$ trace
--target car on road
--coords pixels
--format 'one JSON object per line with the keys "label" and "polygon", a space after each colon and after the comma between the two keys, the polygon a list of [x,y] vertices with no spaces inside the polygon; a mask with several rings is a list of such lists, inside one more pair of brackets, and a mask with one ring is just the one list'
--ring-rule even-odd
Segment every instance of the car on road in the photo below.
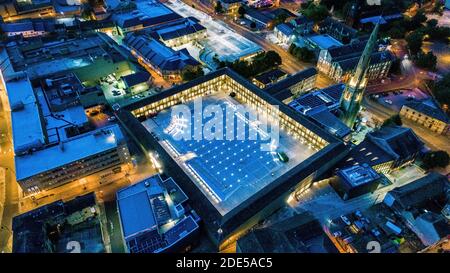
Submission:
{"label": "car on road", "polygon": [[386,103],[390,105],[394,104],[393,103],[392,100],[388,99],[386,99],[385,102]]}

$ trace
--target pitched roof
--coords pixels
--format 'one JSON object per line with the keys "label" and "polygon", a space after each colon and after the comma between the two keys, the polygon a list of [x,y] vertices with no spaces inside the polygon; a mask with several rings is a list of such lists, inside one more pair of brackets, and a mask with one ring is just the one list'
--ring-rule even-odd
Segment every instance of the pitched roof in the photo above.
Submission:
{"label": "pitched roof", "polygon": [[[387,50],[385,51],[379,52],[375,52],[371,55],[370,64],[371,65],[384,62],[393,61],[395,58],[391,52]],[[356,57],[355,57],[337,62],[338,66],[344,71],[350,71],[355,69],[358,64],[360,56]]]}
{"label": "pitched roof", "polygon": [[436,172],[432,172],[426,176],[405,185],[394,189],[389,191],[389,195],[393,196],[398,203],[401,208],[406,209],[421,204],[430,198],[434,198],[440,195],[445,193],[445,189],[449,186],[449,182],[447,177]]}
{"label": "pitched roof", "polygon": [[387,152],[394,156],[397,159],[405,159],[419,152],[423,148],[424,144],[416,135],[412,130],[413,129],[397,126],[386,126],[374,132],[369,133],[367,137],[377,144]]}
{"label": "pitched roof", "polygon": [[137,51],[143,57],[154,66],[162,70],[167,71],[183,70],[186,67],[190,65],[193,66],[199,65],[199,63],[194,59],[184,50],[176,51],[166,46],[161,42],[157,40],[140,35],[129,34],[124,38],[124,42],[130,47]]}
{"label": "pitched roof", "polygon": [[358,58],[359,58],[364,49],[367,42],[368,41],[360,41],[352,43],[345,45],[328,48],[328,52],[333,59],[335,61],[340,60],[337,58],[349,58],[354,56],[358,56]]}
{"label": "pitched roof", "polygon": [[263,13],[258,10],[251,8],[250,8],[246,10],[246,16],[249,16],[265,24],[267,24],[272,21],[272,18]]}
{"label": "pitched roof", "polygon": [[45,31],[49,32],[54,30],[55,29],[55,25],[52,21],[37,20],[31,21],[33,20],[25,20],[27,21],[22,21],[11,23],[5,23],[1,24],[1,29],[5,32],[15,32],[34,31]]}
{"label": "pitched roof", "polygon": [[279,69],[274,69],[267,72],[262,73],[254,77],[254,79],[266,85],[278,80],[280,78],[285,76],[286,74],[285,72]]}
{"label": "pitched roof", "polygon": [[449,118],[435,102],[431,99],[425,99],[427,100],[418,101],[407,103],[404,105],[426,115],[447,123],[449,122]]}
{"label": "pitched roof", "polygon": [[198,20],[193,17],[186,17],[188,18],[183,18],[157,26],[151,28],[149,33],[153,38],[162,40],[164,41],[180,37],[198,32],[207,29],[200,24]]}
{"label": "pitched roof", "polygon": [[139,71],[139,72],[127,75],[122,77],[123,81],[125,82],[128,87],[131,87],[141,83],[147,82],[149,80],[150,76],[150,75],[148,72],[144,71]]}
{"label": "pitched roof", "polygon": [[280,32],[287,36],[289,36],[293,35],[294,32],[293,27],[291,24],[281,23],[282,24],[278,24],[275,28]]}
{"label": "pitched roof", "polygon": [[279,92],[283,91],[306,79],[311,77],[317,75],[317,69],[315,68],[308,68],[288,77],[284,80],[280,81],[269,87],[263,90],[269,94],[274,95]]}

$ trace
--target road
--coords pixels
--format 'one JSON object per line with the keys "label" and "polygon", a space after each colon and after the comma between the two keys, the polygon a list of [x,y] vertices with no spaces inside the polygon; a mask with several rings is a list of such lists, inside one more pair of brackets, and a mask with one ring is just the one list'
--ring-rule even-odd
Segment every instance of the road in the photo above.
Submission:
{"label": "road", "polygon": [[183,0],[184,3],[190,6],[194,6],[198,10],[210,15],[214,18],[218,20],[222,20],[224,22],[237,33],[242,36],[255,43],[266,51],[272,50],[278,53],[282,59],[283,64],[282,64],[281,68],[287,72],[293,74],[302,70],[306,68],[316,66],[313,64],[301,62],[294,57],[286,51],[280,47],[268,41],[265,37],[265,32],[254,32],[245,27],[240,25],[236,22],[229,16],[225,15],[215,14],[214,10],[210,3],[205,1]]}
{"label": "road", "polygon": [[15,178],[14,154],[13,153],[12,144],[10,140],[11,133],[10,120],[10,116],[3,105],[2,101],[6,101],[6,94],[2,85],[0,88],[0,134],[5,134],[2,138],[4,142],[0,144],[0,166],[6,169],[5,191],[5,201],[4,208],[0,231],[0,252],[12,252],[12,217],[18,214],[19,208],[19,190]]}

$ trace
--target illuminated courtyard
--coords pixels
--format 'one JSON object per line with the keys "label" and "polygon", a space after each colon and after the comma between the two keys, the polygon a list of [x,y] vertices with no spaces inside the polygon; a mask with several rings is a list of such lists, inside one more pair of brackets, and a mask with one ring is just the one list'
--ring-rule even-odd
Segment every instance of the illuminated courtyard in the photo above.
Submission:
{"label": "illuminated courtyard", "polygon": [[[200,129],[196,127],[196,122],[202,122],[204,126],[209,119],[195,120],[194,109],[194,101],[185,104],[191,109],[191,120],[172,118],[171,108],[162,111],[156,116],[143,122],[146,128],[157,135],[159,142],[189,176],[221,214],[224,215],[263,188],[315,153],[307,144],[303,144],[282,130],[279,133],[279,146],[275,145],[276,140],[267,137],[266,132],[270,134],[274,122],[268,121],[267,131],[263,131],[258,126],[259,122],[249,122],[249,112],[244,116],[235,111],[233,115],[235,125],[231,130],[225,126],[223,131],[219,129],[219,135],[223,135],[223,140],[217,139],[208,140],[204,137],[199,141],[193,135]],[[202,110],[214,104],[220,106],[223,112],[223,124],[226,124],[226,110],[241,104],[224,93],[220,92],[203,98],[202,103]],[[190,124],[192,140],[179,139],[179,135],[175,138],[176,134],[180,134],[180,130],[185,130]],[[280,162],[279,152],[286,154],[289,159],[287,162]],[[245,131],[240,130],[239,123],[246,123]],[[230,130],[234,137],[230,140],[229,135]],[[248,136],[257,135],[256,139]],[[259,117],[259,121],[266,122]],[[266,150],[264,144],[268,144]]]}

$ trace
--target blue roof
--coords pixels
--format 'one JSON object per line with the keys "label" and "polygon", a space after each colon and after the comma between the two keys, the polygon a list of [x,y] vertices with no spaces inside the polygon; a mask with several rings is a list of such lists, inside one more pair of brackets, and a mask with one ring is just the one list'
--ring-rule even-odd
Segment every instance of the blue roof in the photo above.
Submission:
{"label": "blue roof", "polygon": [[342,43],[327,34],[322,34],[324,35],[316,35],[308,37],[309,40],[313,42],[319,47],[322,49],[327,49],[332,47],[341,46],[342,46]]}
{"label": "blue roof", "polygon": [[164,41],[177,38],[205,30],[206,28],[200,24],[196,18],[192,17],[184,18],[170,22],[159,25],[151,28],[150,35],[156,39],[159,39]]}
{"label": "blue roof", "polygon": [[145,230],[150,230],[156,227],[156,222],[154,218],[149,198],[146,191],[141,192],[137,193],[118,200],[118,203],[120,215],[124,236],[126,238],[135,234],[141,232]]}
{"label": "blue roof", "polygon": [[284,23],[277,25],[276,28],[280,32],[286,35],[286,36],[290,36],[294,34],[293,27],[289,24]]}
{"label": "blue roof", "polygon": [[175,71],[182,70],[188,66],[196,66],[200,64],[185,50],[176,51],[166,46],[161,42],[157,40],[140,35],[129,34],[125,37],[124,41],[128,46],[136,51],[153,66],[158,68],[164,71]]}
{"label": "blue roof", "polygon": [[48,21],[30,21],[26,20],[28,21],[22,21],[11,23],[5,23],[1,24],[1,29],[5,32],[14,32],[33,31],[47,31],[49,32],[54,30],[56,25],[52,22]]}

